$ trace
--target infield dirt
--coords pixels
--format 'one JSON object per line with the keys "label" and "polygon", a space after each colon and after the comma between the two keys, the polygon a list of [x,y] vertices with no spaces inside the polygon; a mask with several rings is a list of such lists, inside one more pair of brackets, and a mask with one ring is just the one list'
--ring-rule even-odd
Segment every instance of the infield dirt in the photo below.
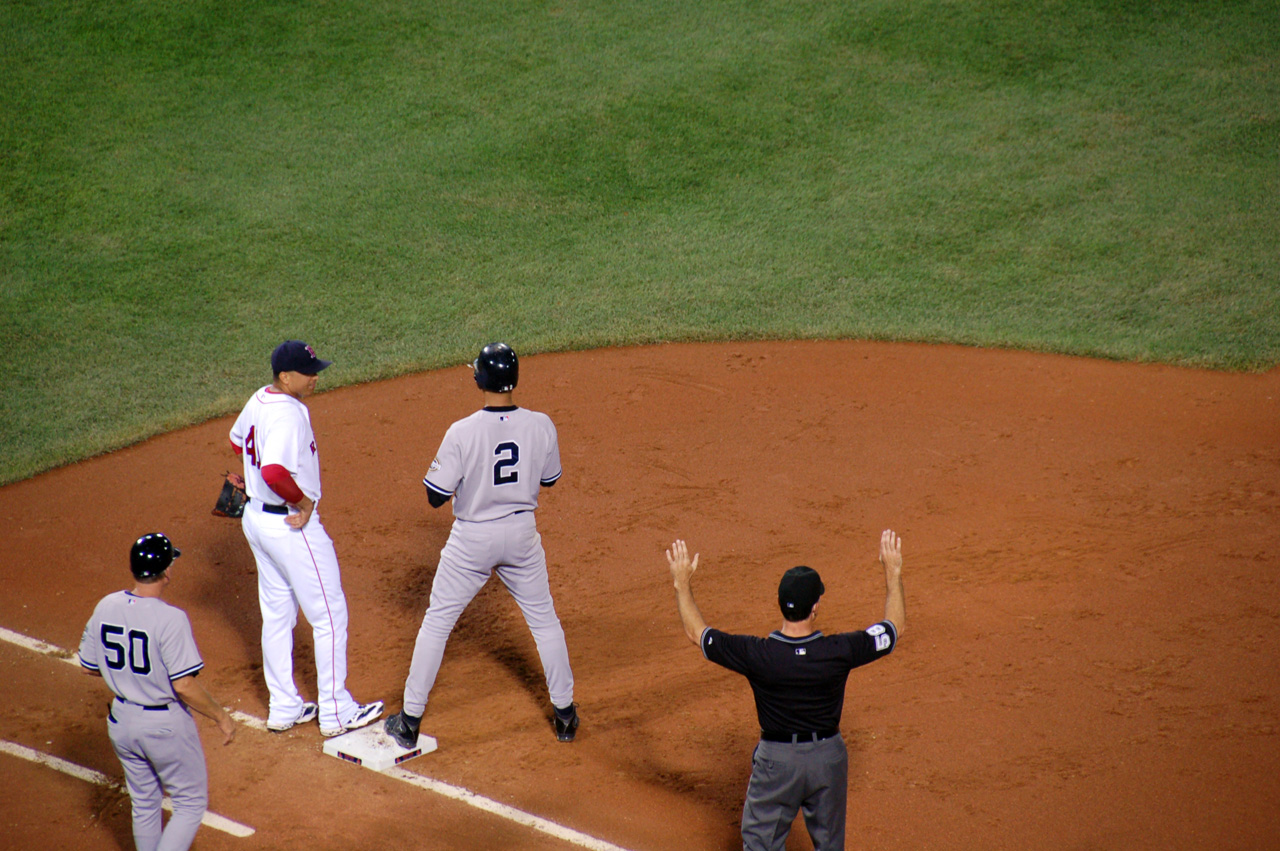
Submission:
{"label": "infield dirt", "polygon": [[[565,477],[543,495],[539,518],[557,608],[568,638],[583,726],[572,746],[556,743],[537,655],[516,605],[493,580],[455,628],[423,726],[441,749],[405,766],[635,851],[740,848],[736,827],[758,726],[746,681],[705,661],[681,633],[663,551],[678,536],[702,555],[694,591],[709,624],[759,635],[777,627],[776,582],[784,569],[803,562],[820,570],[827,586],[820,626],[828,632],[863,628],[883,616],[883,575],[876,561],[879,531],[892,526],[904,539],[908,627],[894,655],[851,674],[842,727],[850,752],[849,847],[923,849],[1271,848],[1280,792],[1280,373],[1244,375],[965,348],[846,342],[791,342],[665,346],[524,357],[516,402],[551,414],[559,429]],[[184,550],[166,599],[188,611],[207,666],[200,680],[227,706],[265,718],[254,561],[237,523],[209,514],[225,470],[235,468],[224,418],[0,489],[0,626],[73,650],[97,599],[128,584],[126,552],[139,533],[163,530]],[[420,482],[447,426],[481,404],[468,369],[459,368],[330,392],[309,399],[321,455],[324,523],[337,544],[351,616],[348,684],[357,700],[385,699],[395,711],[451,512],[429,508]],[[211,778],[211,810],[257,829],[245,840],[202,829],[197,849],[570,848],[563,842],[323,755],[315,724],[276,736],[244,728],[230,747],[201,719]],[[1,737],[120,778],[102,721],[109,696],[100,682],[46,657],[4,644]],[[0,802],[0,848],[131,849],[127,799],[0,753],[0,777],[11,792]],[[297,628],[298,684],[314,696],[309,628]],[[810,848],[800,822],[788,848]]]}

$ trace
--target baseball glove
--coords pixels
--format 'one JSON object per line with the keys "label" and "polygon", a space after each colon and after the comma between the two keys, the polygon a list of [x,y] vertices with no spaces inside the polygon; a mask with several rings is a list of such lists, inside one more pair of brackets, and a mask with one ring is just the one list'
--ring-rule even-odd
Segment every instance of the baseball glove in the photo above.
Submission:
{"label": "baseball glove", "polygon": [[225,517],[238,518],[243,515],[245,505],[248,500],[243,477],[236,473],[227,472],[219,496],[211,514]]}

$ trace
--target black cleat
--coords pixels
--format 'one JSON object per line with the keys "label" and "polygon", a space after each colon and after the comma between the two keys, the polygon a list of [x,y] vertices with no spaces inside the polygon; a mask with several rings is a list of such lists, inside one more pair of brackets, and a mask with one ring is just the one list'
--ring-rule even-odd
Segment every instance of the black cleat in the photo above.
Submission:
{"label": "black cleat", "polygon": [[556,707],[553,718],[555,731],[558,740],[562,742],[570,742],[574,741],[579,722],[579,718],[576,709],[576,705],[571,704],[566,711],[568,715],[562,715],[562,710]]}
{"label": "black cleat", "polygon": [[402,711],[390,717],[384,722],[384,731],[395,740],[397,744],[406,749],[413,749],[417,747],[420,720],[412,721]]}

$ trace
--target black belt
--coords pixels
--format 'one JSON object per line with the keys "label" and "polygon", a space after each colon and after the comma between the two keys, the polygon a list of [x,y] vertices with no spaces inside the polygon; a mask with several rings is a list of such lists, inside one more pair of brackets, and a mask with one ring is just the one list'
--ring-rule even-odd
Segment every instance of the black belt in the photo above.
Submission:
{"label": "black belt", "polygon": [[136,703],[117,696],[116,700],[124,704],[127,704],[139,707],[144,710],[153,711],[164,711],[169,709],[172,704],[147,705]]}
{"label": "black belt", "polygon": [[280,515],[287,515],[289,512],[288,505],[282,505],[270,504],[260,501],[261,509],[265,512]]}
{"label": "black belt", "polygon": [[786,733],[762,731],[761,740],[770,742],[791,743],[814,742],[829,739],[839,734],[839,730],[831,730],[827,731],[810,731],[794,733]]}

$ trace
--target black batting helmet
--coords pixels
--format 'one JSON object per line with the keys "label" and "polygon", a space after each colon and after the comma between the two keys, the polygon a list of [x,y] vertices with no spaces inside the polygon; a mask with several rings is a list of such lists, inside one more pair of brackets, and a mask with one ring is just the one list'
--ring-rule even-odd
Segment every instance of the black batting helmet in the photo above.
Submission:
{"label": "black batting helmet", "polygon": [[474,375],[477,386],[484,390],[497,393],[511,392],[518,384],[518,359],[511,347],[505,343],[496,342],[485,345],[473,363]]}
{"label": "black batting helmet", "polygon": [[154,579],[164,572],[181,553],[164,534],[150,533],[139,538],[132,546],[130,554],[131,571],[136,579],[145,580]]}

